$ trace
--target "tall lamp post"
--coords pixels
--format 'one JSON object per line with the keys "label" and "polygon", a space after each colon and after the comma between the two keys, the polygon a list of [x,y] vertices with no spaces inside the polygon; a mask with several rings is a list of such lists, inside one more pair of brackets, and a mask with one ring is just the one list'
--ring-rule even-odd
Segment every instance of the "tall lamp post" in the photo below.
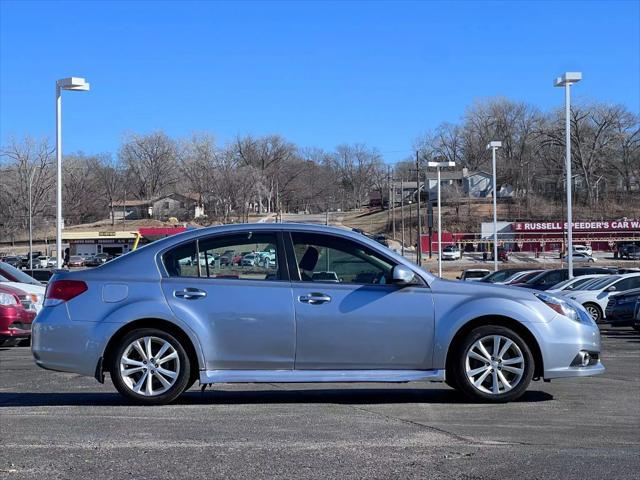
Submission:
{"label": "tall lamp post", "polygon": [[435,167],[437,170],[437,205],[438,215],[437,213],[438,221],[438,275],[442,278],[442,233],[441,210],[441,175],[440,170],[444,167],[454,167],[456,163],[451,161],[439,162],[428,162],[428,167]]}
{"label": "tall lamp post", "polygon": [[61,79],[56,81],[56,145],[57,167],[56,204],[56,256],[57,268],[62,268],[62,136],[61,113],[61,94],[62,90],[86,91],[90,90],[90,84],[86,82],[84,78],[74,77]]}
{"label": "tall lamp post", "polygon": [[31,172],[29,179],[28,191],[29,199],[29,266],[30,270],[33,270],[33,257],[32,224],[32,184],[34,176],[36,172],[36,168],[34,167]]}
{"label": "tall lamp post", "polygon": [[494,243],[493,247],[494,267],[494,271],[498,271],[498,244],[497,221],[497,191],[496,168],[496,150],[502,146],[502,141],[491,141],[486,148],[488,150],[492,150],[492,164],[493,200],[493,233]]}
{"label": "tall lamp post", "polygon": [[557,77],[554,83],[555,87],[565,87],[565,130],[566,156],[565,160],[566,178],[567,214],[567,250],[566,254],[568,266],[568,277],[573,279],[573,248],[572,225],[572,195],[571,156],[570,112],[570,86],[578,82],[582,79],[582,72],[566,72],[561,77]]}

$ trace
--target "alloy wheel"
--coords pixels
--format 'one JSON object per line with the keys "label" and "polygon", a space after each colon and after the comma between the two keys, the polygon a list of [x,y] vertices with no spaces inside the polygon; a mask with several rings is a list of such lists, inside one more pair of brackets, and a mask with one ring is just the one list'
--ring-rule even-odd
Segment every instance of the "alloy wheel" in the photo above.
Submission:
{"label": "alloy wheel", "polygon": [[180,360],[176,348],[167,340],[153,336],[146,336],[134,340],[126,347],[120,359],[120,375],[125,385],[133,392],[139,395],[150,397],[163,394],[174,385],[180,373]]}
{"label": "alloy wheel", "polygon": [[525,371],[525,358],[520,348],[513,340],[501,335],[489,335],[476,340],[468,350],[465,359],[465,372],[471,385],[478,390],[486,394],[497,395],[508,392],[517,386],[522,379]]}

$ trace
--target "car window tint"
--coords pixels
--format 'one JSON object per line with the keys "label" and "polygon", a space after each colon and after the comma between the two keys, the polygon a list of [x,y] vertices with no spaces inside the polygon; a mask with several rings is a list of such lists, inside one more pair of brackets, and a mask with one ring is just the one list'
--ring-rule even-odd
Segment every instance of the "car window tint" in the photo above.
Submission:
{"label": "car window tint", "polygon": [[624,291],[639,287],[640,285],[640,277],[630,277],[621,280],[614,285],[617,291]]}
{"label": "car window tint", "polygon": [[293,232],[292,237],[295,255],[301,280],[307,282],[322,282],[360,284],[391,284],[393,264],[367,246],[350,240],[332,236]]}
{"label": "car window tint", "polygon": [[280,280],[278,265],[277,240],[275,233],[261,233],[248,232],[236,235],[208,237],[199,241],[199,251],[200,273],[202,277],[215,278],[257,280]]}
{"label": "car window tint", "polygon": [[198,277],[198,266],[196,260],[196,245],[195,240],[178,246],[164,254],[163,259],[164,265],[170,277]]}

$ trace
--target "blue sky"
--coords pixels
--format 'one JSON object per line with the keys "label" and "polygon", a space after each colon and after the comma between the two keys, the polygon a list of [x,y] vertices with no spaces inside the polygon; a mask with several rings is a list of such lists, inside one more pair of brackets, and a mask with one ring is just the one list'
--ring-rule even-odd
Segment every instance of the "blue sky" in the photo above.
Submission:
{"label": "blue sky", "polygon": [[329,150],[340,143],[363,142],[378,148],[389,162],[406,157],[416,136],[444,121],[456,122],[474,100],[501,95],[548,109],[562,105],[562,92],[551,85],[554,77],[564,71],[583,70],[584,80],[573,90],[578,97],[626,105],[631,111],[640,112],[640,1],[542,2],[330,2],[226,3],[204,2],[37,2],[0,0],[0,140],[26,135],[54,138],[54,82],[58,77],[85,76],[92,85],[89,93],[65,92],[63,100],[64,152],[115,153],[127,132],[143,133],[161,129],[176,137],[209,130],[222,144],[238,135],[278,133],[301,146],[318,146]]}

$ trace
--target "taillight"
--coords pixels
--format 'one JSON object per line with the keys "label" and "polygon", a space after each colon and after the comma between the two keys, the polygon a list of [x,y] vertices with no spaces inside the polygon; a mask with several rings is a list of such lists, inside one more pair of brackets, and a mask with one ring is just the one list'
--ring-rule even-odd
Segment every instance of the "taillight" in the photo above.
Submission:
{"label": "taillight", "polygon": [[69,300],[85,292],[88,288],[85,282],[76,280],[57,280],[48,284],[46,289],[44,306],[54,306]]}

